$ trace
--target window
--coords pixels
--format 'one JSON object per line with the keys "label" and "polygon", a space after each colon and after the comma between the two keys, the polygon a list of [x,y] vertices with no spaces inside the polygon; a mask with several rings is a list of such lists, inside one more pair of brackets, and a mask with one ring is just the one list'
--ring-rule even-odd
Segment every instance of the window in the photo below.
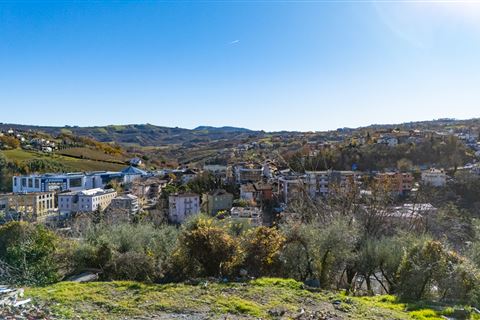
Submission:
{"label": "window", "polygon": [[73,178],[69,180],[70,186],[72,188],[77,188],[82,186],[82,178]]}

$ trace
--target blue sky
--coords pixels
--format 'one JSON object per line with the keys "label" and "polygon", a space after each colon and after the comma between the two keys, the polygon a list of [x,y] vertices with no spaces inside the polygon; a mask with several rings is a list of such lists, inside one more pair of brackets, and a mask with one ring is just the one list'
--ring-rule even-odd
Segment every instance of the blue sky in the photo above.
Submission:
{"label": "blue sky", "polygon": [[480,2],[466,1],[259,1],[118,1],[76,2],[0,1],[0,122],[48,125],[95,125],[141,123],[192,128],[198,125],[228,125],[267,130],[323,130],[346,126],[353,127],[375,123],[390,123],[446,117],[467,118],[480,117]]}

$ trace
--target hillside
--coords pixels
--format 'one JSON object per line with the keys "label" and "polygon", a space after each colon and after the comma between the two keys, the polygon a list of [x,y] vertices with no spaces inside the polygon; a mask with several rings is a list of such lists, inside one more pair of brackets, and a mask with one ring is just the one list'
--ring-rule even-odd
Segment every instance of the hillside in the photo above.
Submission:
{"label": "hillside", "polygon": [[[145,124],[115,125],[86,127],[70,126],[58,127],[0,123],[0,130],[15,129],[25,131],[43,132],[50,135],[56,136],[64,133],[93,138],[101,142],[115,142],[123,144],[135,144],[145,146],[154,146],[176,144],[181,144],[187,142],[206,142],[231,139],[238,140],[245,138],[263,136],[267,134],[262,131],[255,131],[243,128],[227,126],[222,127],[200,126],[194,129],[187,129],[175,127],[168,127]],[[480,118],[473,119],[460,120],[452,119],[443,119],[393,124],[375,124],[368,126],[356,128],[344,128],[340,130],[354,131],[369,129],[390,129],[394,128],[415,129],[426,129],[433,130],[456,127],[480,126]],[[274,135],[291,134],[301,134],[301,132],[278,131],[269,133]],[[322,133],[322,131],[317,131],[317,133]]]}
{"label": "hillside", "polygon": [[440,315],[453,312],[451,308],[446,311],[435,311],[416,305],[397,303],[393,296],[381,296],[366,298],[350,298],[340,294],[324,292],[312,292],[304,289],[302,284],[293,280],[263,278],[249,283],[228,283],[224,284],[201,282],[195,285],[182,284],[150,285],[133,282],[101,282],[84,284],[65,282],[42,288],[27,289],[26,295],[34,299],[34,302],[55,318],[68,319],[175,319],[333,319],[442,319]]}
{"label": "hillside", "polygon": [[[76,156],[68,156],[68,151],[65,151],[65,155],[57,154],[47,154],[38,152],[21,150],[22,149],[17,149],[13,150],[6,150],[2,151],[8,161],[19,162],[35,159],[43,159],[57,162],[64,166],[66,171],[74,172],[85,171],[118,171],[123,169],[126,165],[120,162],[100,160],[83,159]],[[96,155],[96,152],[91,152],[95,155]]]}
{"label": "hillside", "polygon": [[0,130],[5,130],[12,129],[26,131],[42,132],[53,136],[57,136],[63,133],[92,138],[101,142],[114,142],[126,145],[153,146],[189,143],[208,142],[218,140],[239,139],[253,135],[257,135],[261,133],[253,131],[245,129],[238,129],[229,127],[223,128],[202,127],[192,130],[180,128],[174,128],[155,126],[150,124],[118,125],[87,127],[73,127],[69,126],[63,127],[34,126],[11,124],[0,124]]}

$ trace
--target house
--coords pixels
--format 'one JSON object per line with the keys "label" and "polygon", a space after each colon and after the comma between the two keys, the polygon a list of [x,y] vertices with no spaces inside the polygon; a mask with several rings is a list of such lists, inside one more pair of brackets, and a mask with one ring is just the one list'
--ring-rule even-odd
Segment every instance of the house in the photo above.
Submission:
{"label": "house", "polygon": [[131,159],[130,158],[129,164],[132,166],[137,167],[143,165],[143,162],[141,158],[136,157]]}
{"label": "house", "polygon": [[422,172],[421,179],[423,184],[428,185],[435,187],[442,187],[446,186],[447,178],[447,177],[446,173],[442,170],[434,169],[433,168]]}
{"label": "house", "polygon": [[384,144],[390,147],[394,147],[398,145],[399,143],[399,139],[393,136],[383,136],[377,139],[377,144]]}
{"label": "house", "polygon": [[139,199],[135,195],[129,194],[125,194],[127,195],[121,195],[116,197],[112,199],[110,204],[108,207],[109,210],[113,210],[122,209],[126,210],[130,213],[129,214],[133,215],[139,212],[140,208],[139,203]]}
{"label": "house", "polygon": [[242,184],[240,187],[240,199],[250,202],[254,202],[256,198],[256,190],[253,183],[248,183],[246,184]]}
{"label": "house", "polygon": [[66,192],[58,194],[58,209],[61,214],[69,214],[79,212],[94,212],[98,210],[102,211],[106,209],[117,195],[116,191],[112,189],[103,189],[97,188],[95,189],[84,190],[80,191]]}
{"label": "house", "polygon": [[216,164],[208,164],[204,165],[203,170],[214,174],[226,174],[227,170],[228,167],[226,165]]}
{"label": "house", "polygon": [[206,212],[212,216],[216,215],[220,211],[229,210],[232,208],[233,198],[233,194],[229,193],[222,189],[219,189],[203,195],[203,201],[202,205],[204,206]]}
{"label": "house", "polygon": [[263,226],[263,215],[261,209],[256,207],[233,207],[230,211],[231,218],[234,222],[247,223],[254,227]]}
{"label": "house", "polygon": [[192,193],[177,193],[169,196],[169,221],[176,223],[180,223],[184,222],[187,217],[200,213],[200,199],[199,195]]}
{"label": "house", "polygon": [[188,169],[188,168],[181,171],[181,180],[182,184],[186,184],[193,180],[197,175],[197,172],[191,169]]}
{"label": "house", "polygon": [[265,183],[249,183],[241,185],[240,190],[240,198],[246,201],[258,204],[260,204],[264,202],[273,200],[273,188],[271,184]]}

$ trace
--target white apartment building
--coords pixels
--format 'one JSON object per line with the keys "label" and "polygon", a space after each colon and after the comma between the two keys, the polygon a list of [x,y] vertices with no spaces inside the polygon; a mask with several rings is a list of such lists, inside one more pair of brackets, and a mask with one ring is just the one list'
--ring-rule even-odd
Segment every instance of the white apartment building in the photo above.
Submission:
{"label": "white apartment building", "polygon": [[200,213],[200,199],[199,195],[192,193],[181,193],[179,194],[174,194],[169,196],[169,217],[170,221],[176,223],[180,223],[184,222],[187,217]]}
{"label": "white apartment building", "polygon": [[58,194],[58,209],[60,213],[64,214],[68,214],[76,212],[94,212],[98,210],[104,211],[110,204],[113,199],[117,196],[117,192],[112,189],[103,190],[105,189],[95,188],[97,189],[92,189],[75,192],[67,192]]}
{"label": "white apartment building", "polygon": [[447,178],[447,177],[446,173],[442,170],[434,169],[432,167],[432,169],[422,172],[422,178],[421,176],[422,182],[423,184],[428,185],[435,187],[442,187],[446,186]]}

